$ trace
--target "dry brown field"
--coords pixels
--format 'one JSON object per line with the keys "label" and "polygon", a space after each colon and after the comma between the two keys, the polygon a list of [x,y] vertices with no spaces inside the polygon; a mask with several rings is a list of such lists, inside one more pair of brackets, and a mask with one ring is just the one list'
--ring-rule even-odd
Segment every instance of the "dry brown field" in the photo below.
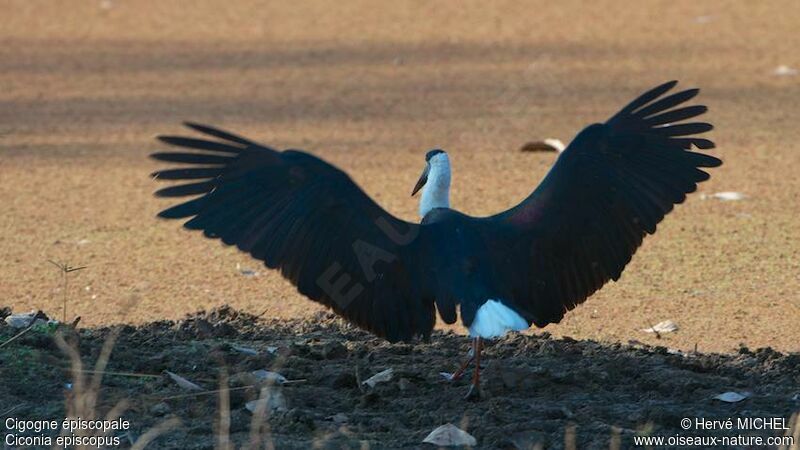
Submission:
{"label": "dry brown field", "polygon": [[[158,148],[154,135],[180,133],[183,119],[215,124],[280,148],[303,148],[340,166],[386,209],[405,219],[416,220],[416,200],[408,197],[429,148],[446,148],[454,164],[453,206],[470,214],[486,215],[516,204],[533,189],[556,158],[554,154],[518,152],[524,142],[552,136],[568,142],[584,125],[605,119],[643,90],[670,79],[680,79],[684,87],[702,87],[700,100],[709,107],[717,155],[726,162],[646,240],[619,282],[608,285],[547,332],[609,342],[640,341],[674,348],[729,352],[742,345],[800,351],[800,74],[776,75],[777,66],[800,69],[800,4],[793,1],[511,2],[308,2],[107,0],[75,2],[5,0],[0,19],[0,304],[20,310],[40,309],[59,317],[62,294],[59,274],[48,259],[88,267],[70,276],[68,316],[81,316],[81,324],[142,323],[227,304],[269,318],[308,318],[321,309],[298,295],[290,284],[242,254],[153,217],[166,203],[151,197],[156,185],[147,175],[159,166],[146,156]],[[680,330],[659,337],[639,331],[665,319],[675,321]],[[741,191],[746,199],[727,202],[701,197],[719,191]],[[243,276],[242,269],[255,269],[257,276]]]}

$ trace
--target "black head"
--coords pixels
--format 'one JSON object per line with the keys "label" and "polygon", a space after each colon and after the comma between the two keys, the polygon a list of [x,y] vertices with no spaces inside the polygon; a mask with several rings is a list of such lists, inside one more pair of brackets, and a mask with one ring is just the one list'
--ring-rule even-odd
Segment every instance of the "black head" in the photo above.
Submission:
{"label": "black head", "polygon": [[423,172],[413,190],[411,195],[413,196],[425,185],[430,170],[431,160],[435,155],[446,153],[440,149],[434,149],[427,152],[426,157],[426,166]]}
{"label": "black head", "polygon": [[433,156],[437,155],[438,154],[444,153],[444,151],[440,149],[434,149],[427,152],[426,157],[426,162],[429,162]]}

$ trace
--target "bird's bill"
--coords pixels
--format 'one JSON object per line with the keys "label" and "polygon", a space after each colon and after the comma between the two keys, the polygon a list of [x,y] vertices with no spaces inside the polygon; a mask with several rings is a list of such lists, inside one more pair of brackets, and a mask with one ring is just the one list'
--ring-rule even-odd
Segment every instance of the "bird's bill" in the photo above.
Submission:
{"label": "bird's bill", "polygon": [[411,196],[413,196],[425,185],[427,181],[430,168],[430,164],[426,164],[426,166],[415,186],[411,194]]}

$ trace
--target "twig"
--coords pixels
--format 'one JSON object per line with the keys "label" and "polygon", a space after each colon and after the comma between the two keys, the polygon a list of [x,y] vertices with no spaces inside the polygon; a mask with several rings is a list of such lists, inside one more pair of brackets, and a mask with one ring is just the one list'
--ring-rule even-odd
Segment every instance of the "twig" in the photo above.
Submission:
{"label": "twig", "polygon": [[0,417],[8,417],[9,413],[10,414],[17,409],[22,406],[22,404],[18,404],[13,406],[1,414],[0,413]]}
{"label": "twig", "polygon": [[[176,399],[180,398],[184,398],[207,395],[220,393],[221,389],[216,389],[214,390],[210,390],[198,392],[177,395],[165,397],[160,398],[162,401]],[[243,386],[232,388],[227,388],[228,391],[235,391],[247,389],[252,388],[257,388],[262,385],[260,384],[256,385],[251,385]],[[306,382],[306,379],[298,379],[294,380],[288,380],[279,384],[282,386],[289,384],[299,383]]]}
{"label": "twig", "polygon": [[[118,376],[136,377],[143,378],[161,378],[161,375],[148,374],[129,372],[121,372],[106,371],[102,372],[103,375]],[[97,370],[87,369],[83,369],[79,372],[84,373],[102,373]]]}
{"label": "twig", "polygon": [[35,318],[32,320],[30,325],[6,341],[1,344],[0,343],[0,348],[4,347],[15,340],[23,335],[32,329],[36,322],[37,318],[33,317]]}
{"label": "twig", "polygon": [[74,267],[70,266],[66,263],[59,263],[52,260],[47,261],[60,269],[62,275],[63,285],[63,300],[62,323],[66,323],[67,319],[68,287],[68,275],[69,273],[85,269],[88,266]]}
{"label": "twig", "polygon": [[[223,389],[213,389],[215,390],[210,390],[192,393],[182,394],[171,396],[161,398],[162,401],[183,398],[193,397],[214,394],[220,393]],[[229,391],[234,391],[252,388],[257,387],[254,385],[249,385],[233,388],[228,388]]]}

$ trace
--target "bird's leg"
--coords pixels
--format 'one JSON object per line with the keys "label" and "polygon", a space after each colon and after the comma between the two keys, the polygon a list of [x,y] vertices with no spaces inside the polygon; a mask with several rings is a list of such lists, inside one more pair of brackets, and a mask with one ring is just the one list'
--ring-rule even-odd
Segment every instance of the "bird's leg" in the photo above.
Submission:
{"label": "bird's leg", "polygon": [[476,337],[473,341],[473,349],[475,364],[475,369],[473,376],[472,383],[465,398],[468,399],[478,399],[481,397],[480,378],[480,353],[482,349],[481,337]]}
{"label": "bird's leg", "polygon": [[[450,381],[456,381],[460,380],[463,376],[466,369],[473,360],[475,356],[474,345],[468,353],[467,357],[455,373],[446,377]],[[441,374],[446,375],[445,372]]]}

